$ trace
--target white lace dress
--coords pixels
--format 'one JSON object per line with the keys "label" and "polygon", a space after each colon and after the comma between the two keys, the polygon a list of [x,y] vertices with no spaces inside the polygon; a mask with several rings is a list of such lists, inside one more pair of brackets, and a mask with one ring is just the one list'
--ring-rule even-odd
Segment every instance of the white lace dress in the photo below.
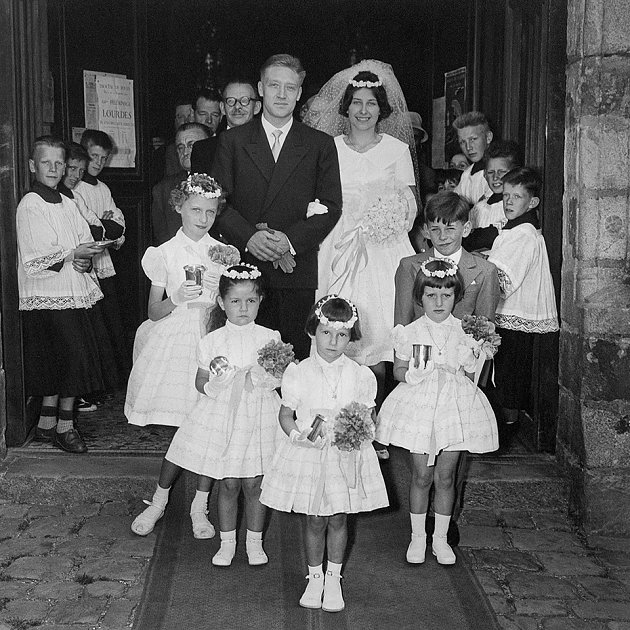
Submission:
{"label": "white lace dress", "polygon": [[495,416],[486,397],[465,374],[464,370],[474,372],[476,362],[471,349],[470,340],[462,329],[460,321],[450,315],[443,323],[436,323],[423,316],[406,326],[397,325],[393,332],[394,347],[398,358],[404,361],[412,360],[412,344],[426,344],[432,346],[432,359],[436,367],[418,384],[400,383],[384,402],[380,410],[376,438],[379,442],[402,447],[414,453],[439,454],[440,450],[480,453],[495,451],[498,447],[498,436]]}
{"label": "white lace dress", "polygon": [[280,401],[275,389],[280,384],[278,380],[270,376],[257,364],[258,350],[271,341],[280,341],[280,333],[253,323],[238,327],[227,320],[226,325],[206,335],[199,343],[197,354],[197,366],[207,371],[210,363],[217,356],[225,356],[233,367],[240,368],[234,380],[211,396],[202,395],[198,403],[175,434],[166,455],[167,460],[195,473],[218,479],[255,477],[265,473],[273,457],[281,431],[278,420]]}
{"label": "white lace dress", "polygon": [[[365,442],[355,457],[343,452],[328,443],[322,450],[305,448],[293,445],[283,431],[281,441],[270,468],[262,483],[261,503],[276,510],[324,516],[374,510],[388,505],[388,498],[376,454],[370,442]],[[282,404],[296,411],[296,422],[300,432],[310,426],[317,413],[333,420],[341,408],[352,402],[358,402],[373,408],[376,391],[376,380],[370,369],[360,365],[343,355],[333,363],[327,363],[316,354],[286,369],[282,382]]]}
{"label": "white lace dress", "polygon": [[196,353],[197,345],[205,333],[205,324],[209,311],[216,303],[218,281],[222,268],[208,258],[208,248],[220,243],[208,235],[196,242],[188,238],[180,229],[174,237],[158,247],[149,247],[142,259],[143,269],[153,285],[165,288],[167,294],[172,295],[186,279],[184,265],[203,264],[207,268],[202,296],[178,306],[167,316],[157,321],[145,320],[136,331],[133,353],[133,364],[128,383],[124,411],[129,423],[141,426],[152,424],[180,426],[185,417],[192,411],[200,396],[195,387],[195,377],[197,368]]}
{"label": "white lace dress", "polygon": [[343,212],[339,221],[321,245],[318,257],[318,298],[329,293],[336,293],[353,301],[358,308],[363,336],[361,340],[349,346],[347,353],[359,363],[369,365],[394,360],[389,336],[393,325],[394,299],[394,275],[401,259],[414,253],[408,237],[417,209],[414,197],[409,187],[415,185],[414,173],[408,145],[386,134],[382,134],[380,143],[364,153],[358,153],[347,146],[342,135],[335,138],[339,159],[343,198]]}

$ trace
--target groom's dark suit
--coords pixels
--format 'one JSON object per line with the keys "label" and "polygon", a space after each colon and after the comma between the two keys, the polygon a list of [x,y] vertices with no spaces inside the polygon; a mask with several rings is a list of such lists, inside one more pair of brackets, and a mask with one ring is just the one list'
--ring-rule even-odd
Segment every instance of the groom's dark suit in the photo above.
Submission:
{"label": "groom's dark suit", "polygon": [[[317,260],[318,246],[338,220],[341,212],[342,199],[337,152],[332,137],[294,121],[286,137],[277,162],[273,158],[267,137],[259,119],[221,133],[212,171],[212,175],[228,192],[228,206],[217,220],[220,232],[242,252],[246,261],[258,265],[270,290],[270,299],[259,321],[264,325],[276,324],[284,339],[296,345],[296,334],[301,338],[297,341],[296,354],[308,354],[308,338],[301,332],[317,286]],[[294,273],[285,273],[268,262],[262,261],[245,252],[248,241],[255,232],[258,223],[266,223],[268,227],[285,233],[296,253]],[[328,212],[306,218],[308,203],[317,200],[328,208]],[[272,304],[274,310],[285,308],[287,313],[280,313],[276,320],[267,316]]]}

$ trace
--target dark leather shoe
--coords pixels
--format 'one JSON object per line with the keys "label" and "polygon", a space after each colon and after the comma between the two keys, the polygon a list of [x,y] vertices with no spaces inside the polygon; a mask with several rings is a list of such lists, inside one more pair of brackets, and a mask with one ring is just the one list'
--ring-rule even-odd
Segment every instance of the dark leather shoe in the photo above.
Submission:
{"label": "dark leather shoe", "polygon": [[457,523],[451,520],[449,526],[447,533],[447,544],[452,547],[458,546],[460,539],[460,535]]}
{"label": "dark leather shoe", "polygon": [[55,433],[53,440],[53,444],[67,452],[74,453],[86,453],[88,450],[78,431],[74,428],[64,433]]}
{"label": "dark leather shoe", "polygon": [[40,442],[53,442],[54,436],[56,430],[55,426],[49,429],[45,429],[38,427],[36,427],[34,436],[33,441]]}

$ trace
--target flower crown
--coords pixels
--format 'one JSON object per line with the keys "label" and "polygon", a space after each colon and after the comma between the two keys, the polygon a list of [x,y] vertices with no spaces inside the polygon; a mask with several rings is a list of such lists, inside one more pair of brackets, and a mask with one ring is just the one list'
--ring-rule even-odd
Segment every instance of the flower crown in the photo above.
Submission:
{"label": "flower crown", "polygon": [[350,85],[357,88],[372,88],[379,87],[383,85],[382,81],[380,78],[376,81],[356,81],[355,79],[351,79],[349,82]]}
{"label": "flower crown", "polygon": [[[246,263],[239,263],[239,264],[228,268],[223,271],[221,275],[231,279],[248,280],[253,280],[259,278],[261,274],[260,270],[254,265]],[[245,267],[249,269],[241,271],[237,271],[234,267]]]}
{"label": "flower crown", "polygon": [[217,181],[204,173],[195,173],[188,176],[188,178],[180,185],[183,192],[193,195],[198,195],[209,199],[221,197],[222,190]]}
{"label": "flower crown", "polygon": [[[331,294],[321,299],[315,309],[314,313],[320,323],[325,326],[328,326],[334,329],[352,329],[358,319],[358,313],[355,305],[347,299],[343,298],[336,294]],[[329,301],[334,299],[340,299],[347,303],[352,308],[352,316],[346,321],[330,321],[322,312],[322,307]]]}
{"label": "flower crown", "polygon": [[[457,265],[453,262],[449,260],[442,259],[436,258],[430,258],[423,262],[420,268],[423,274],[428,277],[434,277],[443,278],[453,276],[455,276],[458,270]],[[434,261],[439,261],[449,265],[449,268],[445,270],[440,269],[433,271],[427,269],[427,264]]]}

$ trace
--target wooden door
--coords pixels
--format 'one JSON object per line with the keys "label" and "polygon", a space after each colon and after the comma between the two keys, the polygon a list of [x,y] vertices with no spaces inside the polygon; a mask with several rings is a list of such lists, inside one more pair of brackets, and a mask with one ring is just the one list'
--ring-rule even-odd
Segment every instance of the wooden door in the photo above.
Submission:
{"label": "wooden door", "polygon": [[[562,200],[564,188],[564,139],[567,4],[562,0],[511,0],[504,2],[477,0],[476,11],[474,82],[475,86],[473,107],[492,113],[501,138],[518,141],[524,149],[526,164],[536,166],[541,170],[544,183],[540,216],[556,292],[556,299],[559,306],[562,253]],[[559,337],[558,333],[544,335],[536,342],[532,375],[532,396],[522,432],[537,450],[554,451],[558,406],[558,381]],[[497,68],[496,59],[502,59],[501,66]]]}

